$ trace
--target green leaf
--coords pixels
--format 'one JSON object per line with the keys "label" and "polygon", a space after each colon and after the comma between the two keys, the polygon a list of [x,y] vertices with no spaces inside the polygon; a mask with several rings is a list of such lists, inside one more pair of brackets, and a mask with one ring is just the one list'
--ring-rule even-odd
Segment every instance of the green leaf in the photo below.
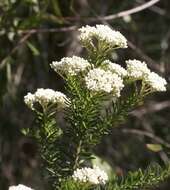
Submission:
{"label": "green leaf", "polygon": [[30,131],[29,128],[22,128],[21,131],[21,133],[25,135],[25,136],[29,134]]}
{"label": "green leaf", "polygon": [[55,20],[58,21],[59,24],[62,24],[63,22],[61,9],[59,4],[58,0],[52,0],[52,4],[54,12],[55,17],[56,15]]}
{"label": "green leaf", "polygon": [[31,43],[31,42],[27,42],[27,45],[32,52],[34,56],[39,56],[40,54],[39,50],[35,47],[36,46]]}
{"label": "green leaf", "polygon": [[54,9],[56,17],[57,16],[62,16],[61,10],[59,5],[58,0],[52,0],[53,9]]}
{"label": "green leaf", "polygon": [[158,152],[162,150],[162,148],[163,150],[162,145],[158,144],[146,144],[146,147],[150,150],[154,152]]}

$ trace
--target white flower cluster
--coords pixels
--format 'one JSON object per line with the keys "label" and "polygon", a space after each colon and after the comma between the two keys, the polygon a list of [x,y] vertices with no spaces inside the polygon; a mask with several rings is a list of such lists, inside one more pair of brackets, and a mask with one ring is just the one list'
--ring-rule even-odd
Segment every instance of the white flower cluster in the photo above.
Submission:
{"label": "white flower cluster", "polygon": [[95,69],[90,70],[85,78],[85,82],[88,89],[94,91],[99,92],[101,91],[109,93],[112,92],[114,97],[118,97],[120,96],[120,92],[124,86],[123,84],[123,80],[116,74],[109,71],[105,71],[105,70],[99,68],[95,68]]}
{"label": "white flower cluster", "polygon": [[88,182],[94,184],[105,184],[108,179],[108,177],[106,173],[98,167],[96,166],[93,168],[89,168],[87,167],[75,170],[72,176],[75,181],[85,182],[86,183]]}
{"label": "white flower cluster", "polygon": [[150,71],[147,66],[145,62],[142,62],[138,60],[134,59],[135,60],[128,60],[126,61],[127,67],[127,73],[129,74],[127,74],[130,79],[135,80],[140,80],[145,79],[145,78],[150,72]]}
{"label": "white flower cluster", "polygon": [[54,103],[53,104],[57,103],[59,107],[65,107],[65,103],[67,99],[67,98],[63,93],[56,91],[55,91],[51,89],[47,89],[39,88],[41,89],[37,89],[37,90],[34,94],[30,93],[29,93],[25,96],[24,97],[24,101],[29,108],[34,109],[33,107],[34,103],[39,103],[42,107],[46,106],[50,103]]}
{"label": "white flower cluster", "polygon": [[157,74],[153,72],[152,72],[146,77],[145,81],[147,85],[148,84],[152,89],[152,91],[166,91],[166,89],[167,81],[163,78]]}
{"label": "white flower cluster", "polygon": [[88,43],[92,43],[93,38],[95,38],[100,41],[103,42],[104,42],[111,47],[122,48],[127,48],[127,41],[125,37],[118,31],[115,31],[111,29],[111,28],[106,25],[97,25],[94,27],[88,25],[79,29],[80,33],[80,34],[79,38],[81,42],[85,44]]}
{"label": "white flower cluster", "polygon": [[143,80],[145,84],[146,84],[150,87],[152,91],[166,91],[166,87],[167,83],[166,80],[157,74],[153,72],[151,72],[149,68],[147,66],[145,62],[142,62],[138,60],[133,59],[135,60],[130,60],[126,61],[127,65],[127,72],[128,77],[132,80]]}
{"label": "white flower cluster", "polygon": [[74,57],[65,57],[61,59],[61,61],[57,62],[59,61],[53,61],[51,65],[50,65],[52,69],[53,69],[57,72],[60,72],[66,74],[75,75],[80,72],[85,70],[86,68],[90,66],[90,63],[86,60],[82,58],[77,56],[72,56]]}
{"label": "white flower cluster", "polygon": [[107,69],[114,73],[115,73],[121,77],[123,77],[127,76],[127,71],[122,67],[118,64],[114,63],[113,63],[109,60],[105,60],[103,63],[106,68]]}
{"label": "white flower cluster", "polygon": [[9,190],[34,190],[30,188],[21,184],[20,184],[16,186],[11,186],[10,185]]}

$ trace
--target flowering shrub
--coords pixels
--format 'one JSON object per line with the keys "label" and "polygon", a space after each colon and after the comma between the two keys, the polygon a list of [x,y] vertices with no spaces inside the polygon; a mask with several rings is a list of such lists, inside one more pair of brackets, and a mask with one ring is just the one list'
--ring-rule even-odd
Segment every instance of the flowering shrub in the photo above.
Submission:
{"label": "flowering shrub", "polygon": [[[143,102],[144,97],[156,91],[166,91],[167,81],[155,73],[150,71],[146,63],[135,59],[126,61],[126,68],[121,67],[119,64],[114,63],[110,60],[111,54],[115,49],[122,48],[127,48],[127,40],[120,32],[114,31],[106,25],[97,25],[94,27],[86,26],[79,29],[80,34],[79,37],[81,43],[86,49],[88,53],[88,58],[86,59],[77,56],[62,58],[61,61],[52,61],[51,68],[62,76],[66,83],[66,90],[67,96],[60,92],[49,89],[39,89],[33,94],[29,92],[24,98],[26,105],[37,114],[38,126],[23,130],[24,134],[35,138],[39,144],[43,167],[42,168],[42,174],[49,183],[50,188],[54,190],[56,189],[71,190],[82,189],[86,190],[95,189],[111,189],[115,190],[122,189],[133,189],[145,187],[159,182],[168,176],[169,168],[160,175],[156,172],[151,176],[149,171],[142,175],[141,170],[136,174],[129,176],[135,180],[124,180],[120,184],[116,177],[113,181],[103,170],[96,166],[92,167],[88,167],[91,163],[93,152],[92,150],[95,145],[98,144],[103,136],[109,134],[112,128],[124,120],[131,110]],[[56,112],[64,112],[64,117],[65,125],[61,126],[56,120]]]}

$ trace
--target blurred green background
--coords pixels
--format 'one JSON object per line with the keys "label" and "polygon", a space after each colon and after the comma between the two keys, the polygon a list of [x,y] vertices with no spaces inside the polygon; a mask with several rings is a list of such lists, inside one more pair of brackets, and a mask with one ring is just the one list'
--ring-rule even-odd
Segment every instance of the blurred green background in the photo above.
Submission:
{"label": "blurred green background", "polygon": [[[123,33],[129,41],[129,48],[124,50],[118,50],[112,56],[115,61],[123,66],[126,59],[140,59],[146,61],[149,67],[154,71],[165,77],[168,82],[170,81],[170,4],[170,0],[161,0],[156,4],[149,8],[134,14],[108,20],[103,19],[108,15],[112,15],[122,11],[131,9],[147,2],[143,0],[37,0],[0,0],[0,189],[7,190],[9,185],[21,183],[43,190],[45,182],[40,176],[39,169],[41,163],[37,151],[38,148],[33,139],[26,138],[21,134],[20,129],[24,127],[28,127],[35,125],[33,113],[24,105],[23,98],[28,91],[33,92],[38,88],[50,88],[64,92],[64,83],[60,77],[55,72],[51,70],[49,64],[54,60],[59,60],[64,56],[72,56],[73,54],[83,56],[84,52],[77,39],[77,28],[87,24],[92,25],[99,23],[106,24]],[[127,121],[117,128],[113,128],[112,134],[108,137],[104,138],[101,144],[94,150],[95,154],[110,164],[118,175],[124,175],[129,169],[133,171],[140,167],[146,169],[149,164],[156,162],[162,165],[166,164],[169,160],[170,144],[170,87],[166,93],[157,93],[147,98],[144,105],[138,108],[131,113]],[[163,150],[158,152],[154,152],[148,149],[146,145],[151,143],[162,144]],[[157,189],[170,189],[170,183],[167,182]]]}

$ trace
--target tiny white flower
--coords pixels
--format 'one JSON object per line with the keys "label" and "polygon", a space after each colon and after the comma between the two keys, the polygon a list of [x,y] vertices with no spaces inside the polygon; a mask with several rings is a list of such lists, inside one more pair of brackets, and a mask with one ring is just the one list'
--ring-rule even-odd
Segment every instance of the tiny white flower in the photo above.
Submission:
{"label": "tiny white flower", "polygon": [[145,79],[145,83],[150,86],[150,88],[154,91],[166,91],[166,89],[167,81],[163,78],[157,74],[153,72],[151,72]]}
{"label": "tiny white flower", "polygon": [[80,33],[80,34],[79,38],[81,42],[85,44],[88,43],[92,43],[93,38],[95,38],[100,41],[106,44],[107,44],[107,46],[114,48],[127,48],[127,41],[125,37],[118,31],[116,31],[112,30],[109,26],[105,25],[97,25],[94,27],[93,27],[86,25],[86,26],[79,29]]}
{"label": "tiny white flower", "polygon": [[108,179],[108,177],[106,173],[98,167],[96,166],[93,167],[95,168],[90,168],[86,167],[79,169],[75,170],[72,176],[75,181],[78,181],[86,183],[88,182],[94,184],[105,184]]}
{"label": "tiny white flower", "polygon": [[105,60],[103,63],[106,68],[107,69],[114,73],[116,73],[118,76],[123,77],[127,76],[127,71],[122,67],[118,64],[114,63],[113,63],[109,60]]}
{"label": "tiny white flower", "polygon": [[123,84],[123,80],[116,74],[109,71],[105,71],[105,70],[99,68],[95,68],[95,69],[90,70],[85,78],[85,82],[88,89],[95,92],[104,92],[111,93],[112,91],[112,95],[115,97],[119,97],[120,96],[120,92],[124,86]]}
{"label": "tiny white flower", "polygon": [[60,60],[62,61],[53,61],[51,65],[50,65],[52,69],[53,69],[57,72],[60,72],[66,74],[75,75],[80,72],[85,70],[86,68],[90,66],[90,63],[86,60],[82,58],[77,56],[72,56],[74,57],[65,57]]}
{"label": "tiny white flower", "polygon": [[11,186],[10,185],[9,190],[33,190],[33,189],[24,185],[20,184],[16,186]]}
{"label": "tiny white flower", "polygon": [[65,104],[68,99],[67,98],[64,94],[58,91],[55,91],[51,89],[47,89],[39,88],[41,89],[37,89],[37,91],[33,94],[29,93],[24,97],[24,101],[28,107],[32,109],[32,110],[34,109],[33,107],[34,103],[38,103],[43,107],[48,105],[49,104],[57,104],[59,108],[60,107],[64,107],[67,105]]}
{"label": "tiny white flower", "polygon": [[135,60],[128,60],[126,61],[127,67],[127,73],[128,77],[132,80],[140,80],[145,79],[145,77],[149,75],[150,71],[145,62],[142,62],[138,60],[134,59]]}

